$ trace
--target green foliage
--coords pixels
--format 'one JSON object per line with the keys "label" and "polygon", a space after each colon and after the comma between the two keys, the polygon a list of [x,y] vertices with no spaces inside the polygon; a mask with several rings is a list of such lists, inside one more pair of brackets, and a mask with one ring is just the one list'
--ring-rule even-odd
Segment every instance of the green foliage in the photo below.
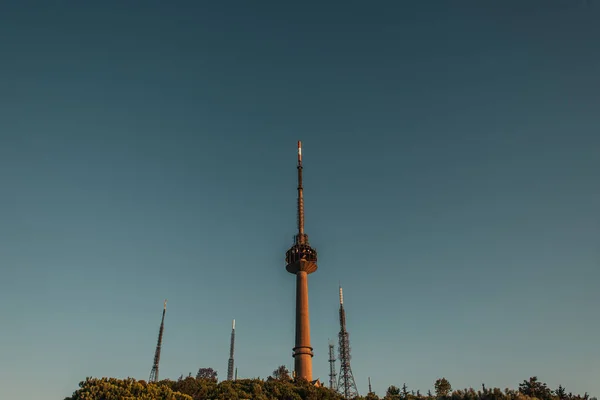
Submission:
{"label": "green foliage", "polygon": [[384,398],[386,400],[400,400],[401,398],[400,393],[400,389],[394,385],[390,385],[386,391],[386,394]]}
{"label": "green foliage", "polygon": [[444,378],[443,378],[436,380],[434,387],[436,394],[437,399],[441,398],[446,398],[451,393],[452,389],[450,384],[448,380]]}
{"label": "green foliage", "polygon": [[211,368],[200,368],[196,376],[197,379],[206,379],[210,380],[217,381],[217,371],[216,371]]}
{"label": "green foliage", "polygon": [[87,377],[85,381],[81,382],[78,390],[74,392],[72,396],[64,399],[67,400],[192,400],[192,396],[173,391],[168,387],[142,381],[137,381],[131,378],[124,379],[106,378],[99,379]]}
{"label": "green foliage", "polygon": [[536,376],[529,378],[529,381],[523,381],[519,386],[519,391],[523,394],[527,396],[536,398],[542,400],[551,400],[553,394],[551,390],[547,386],[545,383],[539,382]]}
{"label": "green foliage", "polygon": [[[125,379],[105,378],[100,379],[88,378],[79,384],[79,389],[64,400],[244,400],[248,399],[259,400],[343,400],[341,395],[325,387],[317,388],[307,381],[298,379],[293,380],[287,375],[273,373],[285,379],[270,378],[265,381],[258,379],[242,379],[235,381],[225,381],[218,383],[215,376],[202,374],[197,378],[190,376],[176,380],[164,380],[157,383],[148,383],[129,378]],[[430,391],[424,396],[419,391],[409,392],[405,384],[401,389],[393,385],[388,388],[383,400],[434,400],[438,399],[451,400],[597,400],[589,397],[587,393],[582,396],[569,393],[561,385],[554,392],[534,376],[520,384],[518,390],[492,388],[488,388],[483,385],[481,390],[476,391],[472,388],[452,391],[450,384],[445,378],[439,379],[435,382],[436,397]],[[370,393],[363,397],[358,396],[355,400],[381,400],[375,393]]]}
{"label": "green foliage", "polygon": [[[399,398],[402,400],[436,400],[440,399],[447,400],[598,400],[595,398],[590,398],[586,392],[583,396],[568,393],[564,387],[560,386],[554,391],[548,388],[546,384],[538,380],[537,377],[532,377],[528,381],[524,381],[519,386],[519,390],[492,388],[488,388],[483,384],[481,390],[477,391],[472,388],[452,391],[451,386],[447,379],[443,378],[439,379],[435,382],[435,395],[429,390],[426,395],[421,395],[420,391],[409,391],[405,383],[400,390],[396,386],[392,385],[387,389],[383,400],[391,400]],[[371,393],[364,397],[360,397],[356,400],[377,400],[381,399],[375,393]]]}
{"label": "green foliage", "polygon": [[248,399],[263,400],[343,400],[339,394],[325,387],[318,388],[304,380],[288,381],[271,379],[266,381],[255,379],[246,379],[234,381],[225,381],[218,383],[214,379],[202,378],[196,378],[189,376],[176,381],[164,380],[157,383],[148,383],[129,378],[124,380],[112,378],[104,378],[100,379],[88,378],[79,384],[80,388],[64,400],[243,400]]}
{"label": "green foliage", "polygon": [[281,380],[289,380],[291,379],[289,371],[284,365],[282,365],[273,371],[272,375],[274,379]]}

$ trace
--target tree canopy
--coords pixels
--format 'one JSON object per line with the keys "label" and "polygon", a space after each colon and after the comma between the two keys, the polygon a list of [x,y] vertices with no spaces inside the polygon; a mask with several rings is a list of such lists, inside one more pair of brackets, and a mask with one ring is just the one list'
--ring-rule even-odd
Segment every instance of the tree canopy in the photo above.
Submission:
{"label": "tree canopy", "polygon": [[[307,381],[299,379],[292,380],[287,369],[279,367],[273,372],[274,376],[266,380],[256,379],[242,379],[218,382],[216,372],[210,368],[200,368],[196,378],[190,376],[176,380],[163,380],[156,383],[149,383],[129,378],[125,379],[105,378],[88,378],[79,384],[79,389],[64,400],[242,400],[246,399],[267,400],[344,400],[339,393],[324,387],[316,387]],[[434,383],[435,395],[428,391],[427,395],[421,395],[420,391],[409,391],[405,383],[401,389],[392,384],[381,399],[376,393],[369,393],[365,397],[359,396],[354,400],[597,400],[586,393],[582,395],[574,395],[561,386],[554,390],[550,389],[545,383],[539,381],[537,377],[532,377],[519,384],[519,390],[491,388],[482,385],[482,389],[476,391],[472,388],[452,390],[450,383],[446,378],[439,379]]]}
{"label": "tree canopy", "polygon": [[210,380],[217,381],[217,375],[218,375],[217,371],[216,371],[211,368],[200,368],[196,376],[197,379],[206,379]]}

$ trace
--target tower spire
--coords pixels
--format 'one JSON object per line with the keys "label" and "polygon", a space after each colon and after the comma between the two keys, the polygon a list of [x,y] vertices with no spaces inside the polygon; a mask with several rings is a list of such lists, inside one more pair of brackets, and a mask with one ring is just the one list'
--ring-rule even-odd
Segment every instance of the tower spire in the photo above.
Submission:
{"label": "tower spire", "polygon": [[311,248],[304,230],[304,207],[302,173],[302,143],[298,140],[298,160],[297,164],[298,176],[297,224],[298,232],[295,236],[294,244],[286,253],[286,271],[296,275],[296,321],[295,344],[293,349],[294,365],[294,373],[296,377],[307,380],[312,382],[312,365],[313,349],[310,343],[310,327],[308,297],[308,275],[317,270],[317,253],[315,249]]}
{"label": "tower spire", "polygon": [[339,339],[339,348],[340,370],[338,385],[338,391],[343,395],[346,400],[354,398],[358,396],[358,392],[350,364],[351,357],[350,352],[349,335],[346,328],[346,318],[343,303],[343,293],[341,285],[339,291],[340,306],[339,313],[340,326]]}
{"label": "tower spire", "polygon": [[149,378],[149,382],[158,382],[159,374],[159,365],[160,357],[164,327],[164,322],[166,311],[166,307],[167,301],[165,298],[163,306],[163,310],[157,345],[155,352],[154,360],[152,369]]}
{"label": "tower spire", "polygon": [[302,145],[301,141],[298,141],[298,159],[297,163],[298,177],[298,185],[297,189],[298,193],[297,202],[297,222],[298,234],[296,237],[296,244],[303,244],[307,241],[307,237],[304,232],[304,209],[302,173],[303,172],[302,161]]}
{"label": "tower spire", "polygon": [[230,343],[230,356],[228,362],[228,367],[227,380],[231,380],[230,381],[234,379],[234,355],[235,333],[235,319],[233,319],[232,322],[232,329]]}

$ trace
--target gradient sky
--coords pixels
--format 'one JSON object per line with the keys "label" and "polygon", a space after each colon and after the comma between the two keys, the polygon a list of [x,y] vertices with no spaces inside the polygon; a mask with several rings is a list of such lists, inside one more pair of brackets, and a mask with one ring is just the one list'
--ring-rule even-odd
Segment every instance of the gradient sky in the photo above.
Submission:
{"label": "gradient sky", "polygon": [[561,384],[573,392],[600,395],[600,230],[598,206],[600,202],[600,4],[596,1],[384,1],[304,2],[248,1],[128,1],[3,2],[0,15],[0,399],[48,399],[69,396],[86,376],[149,378],[164,298],[169,298],[159,377],[172,378],[210,366],[226,377],[231,318],[237,321],[236,363],[241,377],[267,377],[280,363],[292,367],[295,283],[284,267],[284,256],[295,232],[296,140],[304,141],[306,230],[319,255],[320,269],[309,278],[314,377],[328,380],[327,343],[338,333],[338,282],[344,289],[355,376],[360,393],[367,393],[367,376],[380,396],[392,384],[426,391],[444,375],[455,388],[493,386],[514,388],[534,374],[554,388]]}

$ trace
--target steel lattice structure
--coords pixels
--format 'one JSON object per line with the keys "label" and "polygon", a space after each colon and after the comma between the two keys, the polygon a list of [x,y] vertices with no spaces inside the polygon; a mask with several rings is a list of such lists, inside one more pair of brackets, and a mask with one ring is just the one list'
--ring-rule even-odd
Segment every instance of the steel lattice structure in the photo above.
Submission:
{"label": "steel lattice structure", "polygon": [[154,360],[152,369],[149,378],[149,382],[158,382],[159,376],[159,365],[160,357],[164,327],[164,322],[166,311],[166,306],[167,300],[165,300],[163,310],[161,322],[158,339],[157,346],[155,352]]}
{"label": "steel lattice structure", "polygon": [[234,355],[235,333],[235,318],[232,322],[231,342],[230,343],[230,356],[228,362],[228,367],[227,380],[231,381],[232,380],[234,379]]}
{"label": "steel lattice structure", "polygon": [[334,345],[331,341],[329,344],[329,360],[328,360],[330,365],[329,384],[330,389],[335,390],[337,390],[337,382],[336,377],[337,375],[335,369],[335,364],[336,360],[334,348]]}
{"label": "steel lattice structure", "polygon": [[343,395],[346,400],[352,399],[358,396],[358,392],[351,368],[350,361],[351,357],[350,353],[349,334],[346,329],[346,322],[345,311],[343,305],[343,294],[341,286],[339,289],[340,303],[339,317],[340,319],[339,345],[340,371],[337,390]]}

